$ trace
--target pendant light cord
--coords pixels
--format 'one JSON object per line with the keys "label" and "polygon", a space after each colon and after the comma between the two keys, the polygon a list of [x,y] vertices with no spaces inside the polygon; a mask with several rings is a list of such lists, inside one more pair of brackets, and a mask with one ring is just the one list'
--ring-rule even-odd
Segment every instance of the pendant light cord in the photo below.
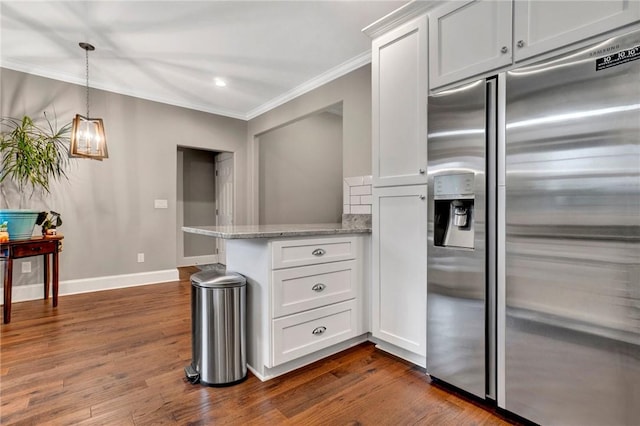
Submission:
{"label": "pendant light cord", "polygon": [[90,117],[89,114],[89,59],[88,61],[89,50],[85,48],[86,66],[86,111],[87,111],[86,115],[87,119]]}

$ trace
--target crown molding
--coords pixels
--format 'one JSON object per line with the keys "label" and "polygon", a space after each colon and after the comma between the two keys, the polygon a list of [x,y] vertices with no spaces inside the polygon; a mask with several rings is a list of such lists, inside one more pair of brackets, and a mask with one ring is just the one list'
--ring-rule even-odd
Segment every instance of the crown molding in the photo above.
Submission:
{"label": "crown molding", "polygon": [[369,50],[357,56],[317,76],[271,100],[248,112],[246,119],[250,120],[295,98],[334,80],[371,62],[371,51]]}
{"label": "crown molding", "polygon": [[362,32],[371,38],[375,38],[402,24],[422,15],[440,5],[446,2],[444,0],[413,0],[364,28]]}
{"label": "crown molding", "polygon": [[[247,121],[321,86],[371,62],[371,51],[369,50],[325,72],[288,91],[253,109],[246,113],[239,111],[212,108],[208,105],[180,101],[165,98],[152,94],[131,89],[107,85],[96,82],[91,82],[91,88],[175,106],[228,117]],[[64,73],[57,72],[7,59],[0,62],[0,67],[78,85],[85,86],[86,80]]]}
{"label": "crown molding", "polygon": [[[185,102],[173,99],[164,98],[153,94],[126,88],[113,86],[92,81],[90,85],[91,89],[96,89],[155,102],[199,111],[247,121],[246,114],[238,111],[214,108],[209,105],[189,102]],[[85,79],[63,73],[53,71],[43,68],[25,64],[20,62],[5,59],[0,62],[0,67],[29,74],[52,79],[82,86],[84,87],[86,83]]]}

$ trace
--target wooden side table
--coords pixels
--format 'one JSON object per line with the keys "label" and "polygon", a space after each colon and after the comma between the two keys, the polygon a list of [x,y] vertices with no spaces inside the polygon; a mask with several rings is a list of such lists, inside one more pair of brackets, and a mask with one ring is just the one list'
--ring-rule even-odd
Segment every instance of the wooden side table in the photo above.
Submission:
{"label": "wooden side table", "polygon": [[[52,281],[53,307],[57,307],[58,299],[59,269],[58,254],[63,236],[57,234],[56,236],[36,237],[29,239],[11,241],[0,243],[0,258],[4,259],[5,266],[4,273],[4,298],[3,321],[6,324],[10,323],[11,317],[12,280],[13,266],[13,260],[16,259],[40,255],[44,255],[44,298],[46,301],[49,297],[49,286],[50,280]],[[52,254],[52,276],[51,278],[49,258]]]}

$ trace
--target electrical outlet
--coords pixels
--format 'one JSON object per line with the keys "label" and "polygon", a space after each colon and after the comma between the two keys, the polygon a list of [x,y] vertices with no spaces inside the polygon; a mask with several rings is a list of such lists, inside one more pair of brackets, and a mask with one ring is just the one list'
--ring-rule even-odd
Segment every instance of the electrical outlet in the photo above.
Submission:
{"label": "electrical outlet", "polygon": [[21,272],[24,273],[30,273],[31,271],[31,262],[27,261],[21,264]]}
{"label": "electrical outlet", "polygon": [[168,207],[168,200],[164,199],[158,199],[154,200],[154,208],[157,209],[167,209]]}
{"label": "electrical outlet", "polygon": [[144,253],[138,253],[137,256],[137,262],[139,263],[143,263],[145,261],[144,257]]}

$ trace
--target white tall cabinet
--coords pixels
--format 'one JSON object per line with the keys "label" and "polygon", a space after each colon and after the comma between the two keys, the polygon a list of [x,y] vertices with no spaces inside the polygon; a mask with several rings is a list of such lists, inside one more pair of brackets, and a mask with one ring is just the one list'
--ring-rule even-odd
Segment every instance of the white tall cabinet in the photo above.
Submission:
{"label": "white tall cabinet", "polygon": [[427,216],[426,185],[413,185],[409,186],[378,188],[374,191],[373,202],[373,233],[372,280],[374,284],[372,295],[372,333],[381,349],[391,352],[424,367],[426,356],[426,312]]}
{"label": "white tall cabinet", "polygon": [[426,366],[426,291],[427,203],[426,199],[427,131],[428,64],[427,17],[423,15],[375,37],[372,43],[372,94],[373,112],[372,117],[373,159],[372,264],[371,322],[373,339],[379,348],[422,366]]}
{"label": "white tall cabinet", "polygon": [[372,47],[372,117],[373,161],[372,170],[374,186],[426,184],[427,151],[426,146],[426,101],[428,89],[427,84],[427,20],[425,16],[405,24],[373,40]]}

